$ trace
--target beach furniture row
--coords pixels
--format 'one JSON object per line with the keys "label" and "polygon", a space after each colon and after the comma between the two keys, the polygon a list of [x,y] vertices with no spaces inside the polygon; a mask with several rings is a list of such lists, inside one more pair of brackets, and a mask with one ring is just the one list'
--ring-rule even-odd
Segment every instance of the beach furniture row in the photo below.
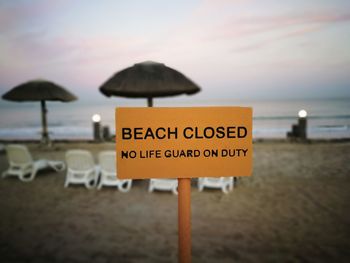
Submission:
{"label": "beach furniture row", "polygon": [[[96,187],[100,189],[104,186],[116,186],[121,192],[126,192],[130,191],[132,184],[132,179],[118,179],[115,160],[116,160],[116,155],[115,151],[101,151],[98,155],[98,165],[95,165],[92,154],[86,150],[70,150],[66,152],[67,175],[66,176],[65,187],[68,187],[69,183],[84,184],[89,189]],[[205,177],[198,179],[198,187],[201,192],[205,187],[214,188],[220,188],[225,193],[232,191],[234,184],[234,177],[227,177],[211,178]],[[177,179],[150,179],[148,188],[149,192],[153,192],[155,190],[170,191],[177,196],[177,191],[178,183]]]}
{"label": "beach furniture row", "polygon": [[[104,186],[111,186],[115,187],[122,192],[129,192],[132,186],[132,180],[128,179],[118,179],[115,162],[116,158],[115,151],[101,151],[98,155],[98,164],[95,163],[92,153],[89,151],[80,149],[68,150],[65,154],[65,162],[42,159],[40,160],[34,160],[28,149],[25,145],[16,145],[13,144],[5,146],[9,163],[9,168],[3,172],[2,177],[13,176],[17,176],[21,181],[28,182],[33,180],[38,172],[43,169],[50,168],[58,172],[62,171],[66,169],[66,175],[64,187],[68,187],[71,184],[82,184],[89,189],[95,188],[100,189]],[[234,184],[234,177],[204,177],[198,179],[198,191],[203,191],[204,187],[221,189],[225,194],[233,190]],[[174,194],[177,194],[178,183],[177,179],[150,179],[149,184],[148,191],[152,192],[155,190],[166,191],[170,191]]]}

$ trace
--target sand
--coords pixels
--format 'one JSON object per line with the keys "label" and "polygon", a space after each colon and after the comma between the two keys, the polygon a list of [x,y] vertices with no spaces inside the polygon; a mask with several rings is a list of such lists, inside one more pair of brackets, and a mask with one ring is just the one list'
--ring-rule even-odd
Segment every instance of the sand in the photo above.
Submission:
{"label": "sand", "polygon": [[[252,177],[239,179],[233,191],[226,195],[218,190],[207,190],[199,193],[196,185],[196,180],[192,180],[192,250],[193,262],[350,262],[350,142],[317,142],[305,144],[281,142],[259,142],[254,144],[254,172]],[[82,186],[63,188],[65,172],[44,171],[39,174],[33,182],[24,183],[14,178],[0,179],[0,262],[177,262],[177,197],[167,192],[147,193],[148,180],[135,180],[130,193],[122,193],[112,188],[104,188],[100,190],[88,190]],[[102,149],[114,149],[114,144],[72,143],[60,143],[54,145],[54,150],[47,150],[35,144],[28,145],[35,158],[43,157],[63,160],[66,149],[78,148],[91,150],[95,154]],[[6,156],[3,152],[0,156],[0,172],[7,168]]]}

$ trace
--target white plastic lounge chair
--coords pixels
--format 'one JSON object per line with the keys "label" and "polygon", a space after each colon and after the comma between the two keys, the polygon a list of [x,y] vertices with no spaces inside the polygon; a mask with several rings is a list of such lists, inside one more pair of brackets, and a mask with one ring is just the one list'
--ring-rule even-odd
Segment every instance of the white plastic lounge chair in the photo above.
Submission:
{"label": "white plastic lounge chair", "polygon": [[129,192],[131,188],[132,182],[132,180],[128,179],[123,180],[117,178],[116,169],[116,155],[114,151],[101,151],[98,156],[100,171],[100,179],[97,189],[101,189],[103,185],[108,186],[115,186],[122,192]]}
{"label": "white plastic lounge chair", "polygon": [[202,178],[198,178],[198,185],[199,191],[203,191],[204,187],[213,188],[217,188],[222,189],[223,192],[227,194],[228,192],[233,190],[234,184],[234,177],[220,177],[216,178],[212,177],[206,177]]}
{"label": "white plastic lounge chair", "polygon": [[67,173],[64,187],[68,187],[69,183],[76,184],[85,184],[86,188],[90,189],[96,186],[98,175],[98,167],[95,165],[94,160],[92,155],[89,151],[85,150],[68,150],[65,155],[67,166]]}
{"label": "white plastic lounge chair", "polygon": [[176,195],[178,194],[177,190],[178,184],[178,180],[176,179],[150,179],[149,188],[149,192],[151,192],[154,190],[171,191]]}
{"label": "white plastic lounge chair", "polygon": [[27,182],[32,181],[35,177],[38,171],[43,169],[50,168],[54,169],[56,171],[62,171],[66,168],[64,162],[60,161],[55,161],[43,159],[34,161],[28,149],[25,145],[6,145],[6,150],[9,163],[9,168],[2,173],[2,177],[11,176],[18,176],[21,181]]}

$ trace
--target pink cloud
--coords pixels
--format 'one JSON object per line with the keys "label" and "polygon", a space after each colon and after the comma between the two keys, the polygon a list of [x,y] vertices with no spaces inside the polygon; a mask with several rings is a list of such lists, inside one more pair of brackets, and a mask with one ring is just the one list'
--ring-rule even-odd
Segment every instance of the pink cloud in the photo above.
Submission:
{"label": "pink cloud", "polygon": [[293,37],[296,37],[304,35],[308,33],[316,31],[321,29],[321,25],[313,25],[309,26],[306,26],[302,28],[294,30],[291,31],[280,35],[279,36],[266,38],[264,40],[260,40],[257,42],[253,44],[249,44],[238,46],[240,47],[234,48],[231,50],[234,52],[238,52],[253,51],[264,47],[281,40],[286,39]]}
{"label": "pink cloud", "polygon": [[[269,32],[281,30],[285,31],[290,27],[301,27],[298,31],[306,33],[311,32],[303,29],[312,26],[323,25],[321,26],[342,22],[350,22],[350,13],[339,14],[337,13],[327,12],[329,13],[311,13],[287,15],[267,16],[254,16],[250,17],[236,18],[216,28],[215,33],[211,34],[208,38],[213,40],[234,38],[262,34]],[[289,35],[293,37],[293,34]]]}
{"label": "pink cloud", "polygon": [[[10,80],[23,81],[34,78],[48,78],[64,84],[68,78],[73,86],[95,89],[104,80],[116,71],[133,63],[141,61],[147,56],[157,49],[157,45],[153,45],[153,43],[142,37],[123,38],[113,37],[88,37],[84,38],[78,37],[67,37],[60,36],[50,37],[43,32],[33,32],[20,34],[14,37],[6,38],[8,42],[5,53],[11,56],[4,59],[0,65],[0,74],[3,75],[2,79],[2,83],[8,83],[14,85]],[[7,72],[16,72],[16,75],[5,73]]]}
{"label": "pink cloud", "polygon": [[41,0],[37,1],[21,2],[14,1],[0,4],[0,31],[5,32],[9,32],[20,29],[23,27],[27,27],[31,22],[33,20],[44,17],[50,17],[50,13],[51,14],[56,11],[57,8],[67,1],[67,0],[50,1]]}

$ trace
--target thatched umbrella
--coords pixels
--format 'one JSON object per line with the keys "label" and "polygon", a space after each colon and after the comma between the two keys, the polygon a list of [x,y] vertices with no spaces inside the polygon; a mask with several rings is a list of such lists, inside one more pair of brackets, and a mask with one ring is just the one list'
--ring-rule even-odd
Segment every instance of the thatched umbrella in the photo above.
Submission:
{"label": "thatched umbrella", "polygon": [[138,63],[115,74],[100,87],[100,91],[105,95],[109,97],[113,95],[117,96],[133,98],[147,98],[149,107],[153,107],[153,101],[151,100],[155,97],[162,97],[173,96],[183,94],[193,94],[199,92],[200,88],[193,82],[181,73],[160,63],[149,61],[141,63]]}
{"label": "thatched umbrella", "polygon": [[77,99],[77,97],[62,87],[52,82],[44,80],[34,80],[19,85],[13,88],[1,97],[6,100],[21,102],[30,101],[40,101],[41,103],[42,134],[42,142],[49,143],[49,137],[47,127],[47,121],[46,116],[47,112],[46,103],[47,100],[52,101],[57,101],[66,102],[73,101]]}

